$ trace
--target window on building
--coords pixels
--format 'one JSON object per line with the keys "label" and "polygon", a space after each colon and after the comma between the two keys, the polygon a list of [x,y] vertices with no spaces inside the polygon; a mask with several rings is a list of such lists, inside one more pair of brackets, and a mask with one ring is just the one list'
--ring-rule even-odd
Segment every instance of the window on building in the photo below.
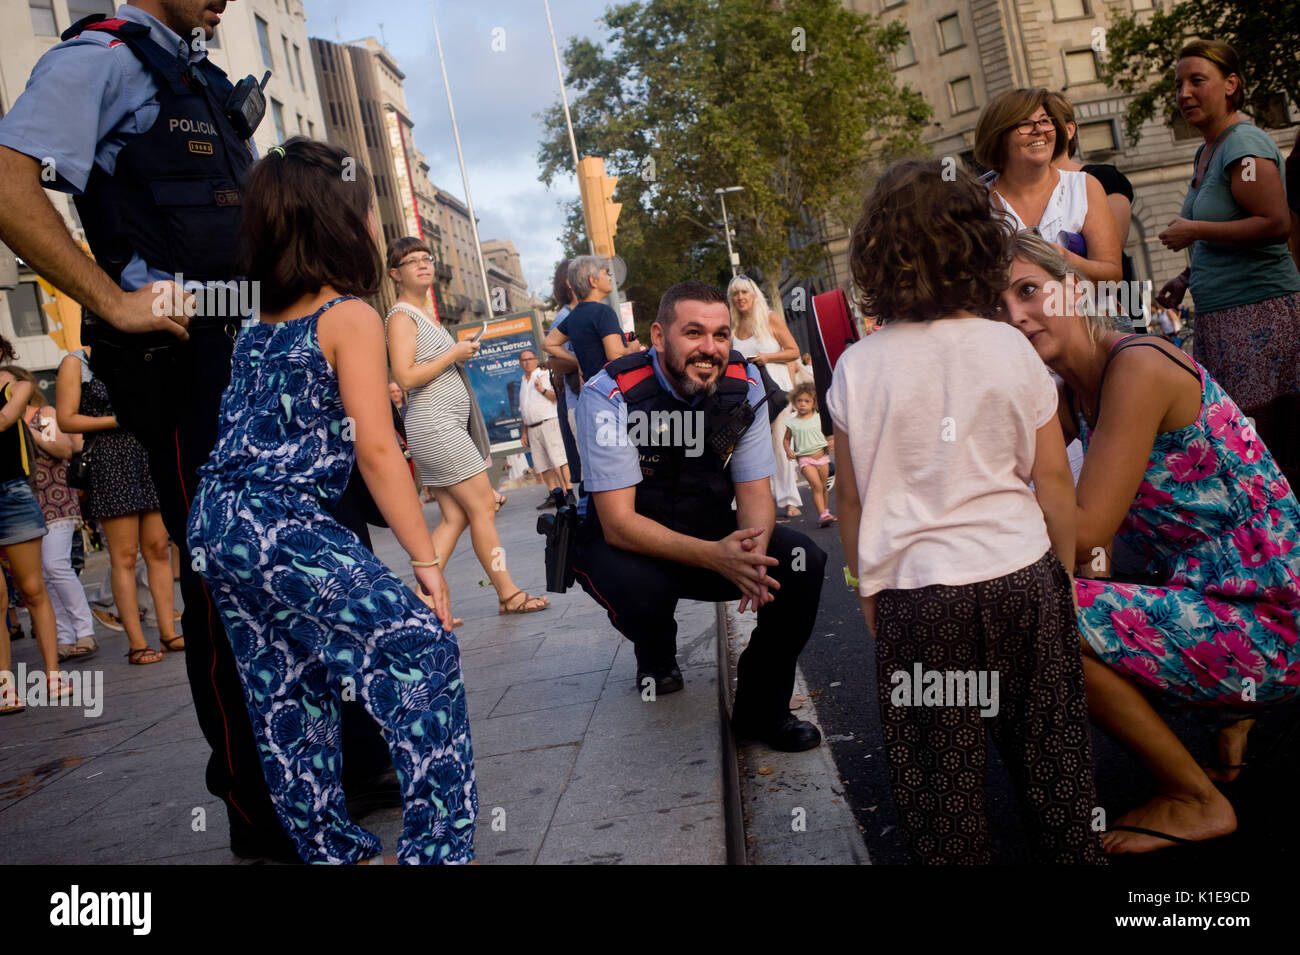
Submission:
{"label": "window on building", "polygon": [[882,0],[882,9],[888,10],[902,5],[906,0]]}
{"label": "window on building", "polygon": [[111,17],[115,11],[115,5],[109,0],[68,0],[68,7],[69,23],[75,23],[87,16],[94,14],[102,14],[107,17]]}
{"label": "window on building", "polygon": [[965,76],[949,82],[948,87],[953,115],[962,113],[976,108],[973,82],[970,76]]}
{"label": "window on building", "polygon": [[1194,127],[1189,124],[1181,114],[1176,114],[1170,124],[1173,130],[1175,141],[1182,141],[1198,139],[1202,138],[1202,134]]}
{"label": "window on building", "polygon": [[1052,0],[1054,17],[1057,21],[1081,18],[1091,16],[1091,10],[1088,0]]}
{"label": "window on building", "polygon": [[1079,124],[1077,132],[1078,146],[1084,155],[1102,152],[1110,152],[1118,149],[1118,143],[1114,124],[1110,121]]}
{"label": "window on building", "polygon": [[1065,72],[1067,82],[1070,86],[1095,82],[1098,78],[1097,59],[1094,51],[1090,49],[1070,51],[1065,52]]}
{"label": "window on building", "polygon": [[283,111],[282,104],[273,98],[271,100],[272,112],[277,135],[277,142],[282,143],[287,139],[284,122]]}
{"label": "window on building", "polygon": [[338,115],[335,104],[332,100],[328,103],[331,121],[331,124],[336,126],[339,125]]}
{"label": "window on building", "polygon": [[1287,106],[1285,94],[1279,93],[1272,95],[1258,112],[1256,119],[1259,124],[1266,128],[1284,128],[1292,125]]}
{"label": "window on building", "polygon": [[255,13],[254,17],[260,45],[262,57],[265,65],[268,69],[274,70],[272,51],[267,22]]}
{"label": "window on building", "polygon": [[38,36],[58,36],[60,31],[58,30],[53,8],[53,0],[29,0],[29,9],[34,33]]}
{"label": "window on building", "polygon": [[292,61],[290,57],[289,44],[288,39],[282,35],[282,46],[284,55],[286,72],[291,86],[295,83],[294,78]]}
{"label": "window on building", "polygon": [[298,75],[301,88],[305,91],[307,89],[306,84],[305,76],[302,65],[300,51],[299,47],[295,44],[293,47],[294,59]]}
{"label": "window on building", "polygon": [[314,122],[309,120],[307,123],[308,131],[308,136],[313,139],[317,138],[316,137],[316,132]]}
{"label": "window on building", "polygon": [[45,335],[48,330],[45,314],[40,307],[40,294],[36,282],[21,282],[13,289],[8,291],[7,295],[14,332],[19,337],[37,337]]}
{"label": "window on building", "polygon": [[1132,8],[1134,12],[1153,9],[1153,0],[1132,0]]}
{"label": "window on building", "polygon": [[917,60],[910,32],[908,32],[902,45],[892,54],[893,60],[893,68],[900,69],[915,64]]}
{"label": "window on building", "polygon": [[304,121],[301,113],[296,114],[297,122],[297,129],[300,134],[305,133]]}
{"label": "window on building", "polygon": [[964,41],[959,16],[956,12],[938,20],[938,26],[941,52],[946,52],[964,46]]}

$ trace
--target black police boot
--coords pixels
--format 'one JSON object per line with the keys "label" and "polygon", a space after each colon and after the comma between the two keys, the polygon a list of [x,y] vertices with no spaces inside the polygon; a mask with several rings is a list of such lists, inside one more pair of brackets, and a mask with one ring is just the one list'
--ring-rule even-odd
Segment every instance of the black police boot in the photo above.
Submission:
{"label": "black police boot", "polygon": [[245,859],[254,859],[289,865],[299,865],[303,863],[292,840],[282,830],[270,831],[268,827],[257,828],[242,821],[238,823],[232,820],[230,824],[230,850],[235,856]]}
{"label": "black police boot", "polygon": [[819,729],[812,723],[799,719],[792,713],[787,712],[784,716],[768,721],[751,721],[744,717],[733,716],[731,721],[733,730],[737,737],[761,742],[775,750],[785,752],[798,752],[813,749],[820,745],[822,736]]}

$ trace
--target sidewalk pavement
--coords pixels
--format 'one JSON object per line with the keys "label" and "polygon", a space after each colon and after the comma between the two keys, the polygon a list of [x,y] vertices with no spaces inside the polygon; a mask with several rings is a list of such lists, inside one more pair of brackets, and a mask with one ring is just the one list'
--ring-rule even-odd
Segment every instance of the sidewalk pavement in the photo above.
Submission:
{"label": "sidewalk pavement", "polygon": [[[603,610],[579,588],[551,597],[551,608],[529,615],[503,616],[465,533],[447,572],[455,613],[466,620],[458,635],[467,690],[480,805],[476,837],[476,856],[482,864],[720,864],[745,860],[736,754],[721,714],[719,676],[727,666],[718,644],[718,604],[682,601],[677,608],[679,659],[686,690],[647,702],[636,688],[633,647],[611,627]],[[77,669],[103,678],[102,713],[89,717],[79,709],[28,706],[27,712],[0,720],[0,863],[66,863],[237,864],[228,848],[225,810],[203,784],[208,749],[196,725],[182,655],[167,654],[159,665],[129,666],[125,635],[98,628],[101,652]],[[776,768],[751,779],[743,812],[757,822],[748,840],[754,861],[861,861],[853,846],[845,847],[844,808],[835,806],[839,782],[827,746],[811,753],[754,755]],[[541,486],[514,489],[496,521],[515,582],[533,594],[544,594],[543,538],[534,531]],[[813,840],[791,834],[790,794],[806,792],[811,778],[827,816],[813,809]],[[371,813],[362,820],[392,852],[401,828],[400,808]],[[377,554],[411,584],[407,557],[388,530],[373,533]],[[14,643],[14,663],[36,667],[40,658],[31,639]],[[84,580],[97,580],[105,554],[89,558]],[[439,519],[436,504],[424,507],[430,527]],[[831,831],[832,851],[818,831]]]}

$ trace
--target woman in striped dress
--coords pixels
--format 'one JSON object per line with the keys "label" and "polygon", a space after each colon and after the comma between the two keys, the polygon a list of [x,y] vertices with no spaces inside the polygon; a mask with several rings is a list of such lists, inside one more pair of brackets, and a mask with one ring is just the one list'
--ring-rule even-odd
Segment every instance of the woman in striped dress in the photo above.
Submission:
{"label": "woman in striped dress", "polygon": [[480,347],[477,342],[455,342],[450,334],[423,311],[433,277],[433,262],[428,245],[415,237],[403,237],[390,244],[386,258],[399,298],[385,319],[390,363],[395,382],[408,393],[407,432],[409,448],[425,487],[433,488],[443,518],[432,534],[435,552],[446,565],[461,535],[468,526],[474,551],[497,592],[500,614],[537,612],[550,606],[547,598],[531,596],[515,585],[505,567],[504,554],[495,525],[496,499],[486,472],[486,435],[477,443],[471,435],[472,398],[465,379],[456,366],[472,357]]}

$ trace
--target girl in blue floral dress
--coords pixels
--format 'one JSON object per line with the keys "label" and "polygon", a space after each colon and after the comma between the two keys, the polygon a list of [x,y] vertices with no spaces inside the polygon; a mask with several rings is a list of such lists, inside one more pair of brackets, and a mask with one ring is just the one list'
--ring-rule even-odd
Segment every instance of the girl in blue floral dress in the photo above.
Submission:
{"label": "girl in blue floral dress", "polygon": [[[363,703],[388,740],[403,793],[404,827],[396,858],[407,864],[466,863],[472,859],[477,799],[465,699],[447,589],[390,420],[383,324],[377,313],[354,296],[375,294],[382,271],[369,217],[370,179],[336,147],[296,137],[253,166],[243,200],[243,271],[260,286],[261,318],[247,323],[235,348],[231,381],[221,404],[219,438],[191,508],[188,533],[192,559],[211,587],[232,644],[271,795],[283,825],[307,863],[381,862],[379,839],[349,819],[340,780],[340,702],[348,693]],[[436,615],[326,509],[344,490],[355,459],[384,518],[410,555],[418,582],[433,598]]]}

